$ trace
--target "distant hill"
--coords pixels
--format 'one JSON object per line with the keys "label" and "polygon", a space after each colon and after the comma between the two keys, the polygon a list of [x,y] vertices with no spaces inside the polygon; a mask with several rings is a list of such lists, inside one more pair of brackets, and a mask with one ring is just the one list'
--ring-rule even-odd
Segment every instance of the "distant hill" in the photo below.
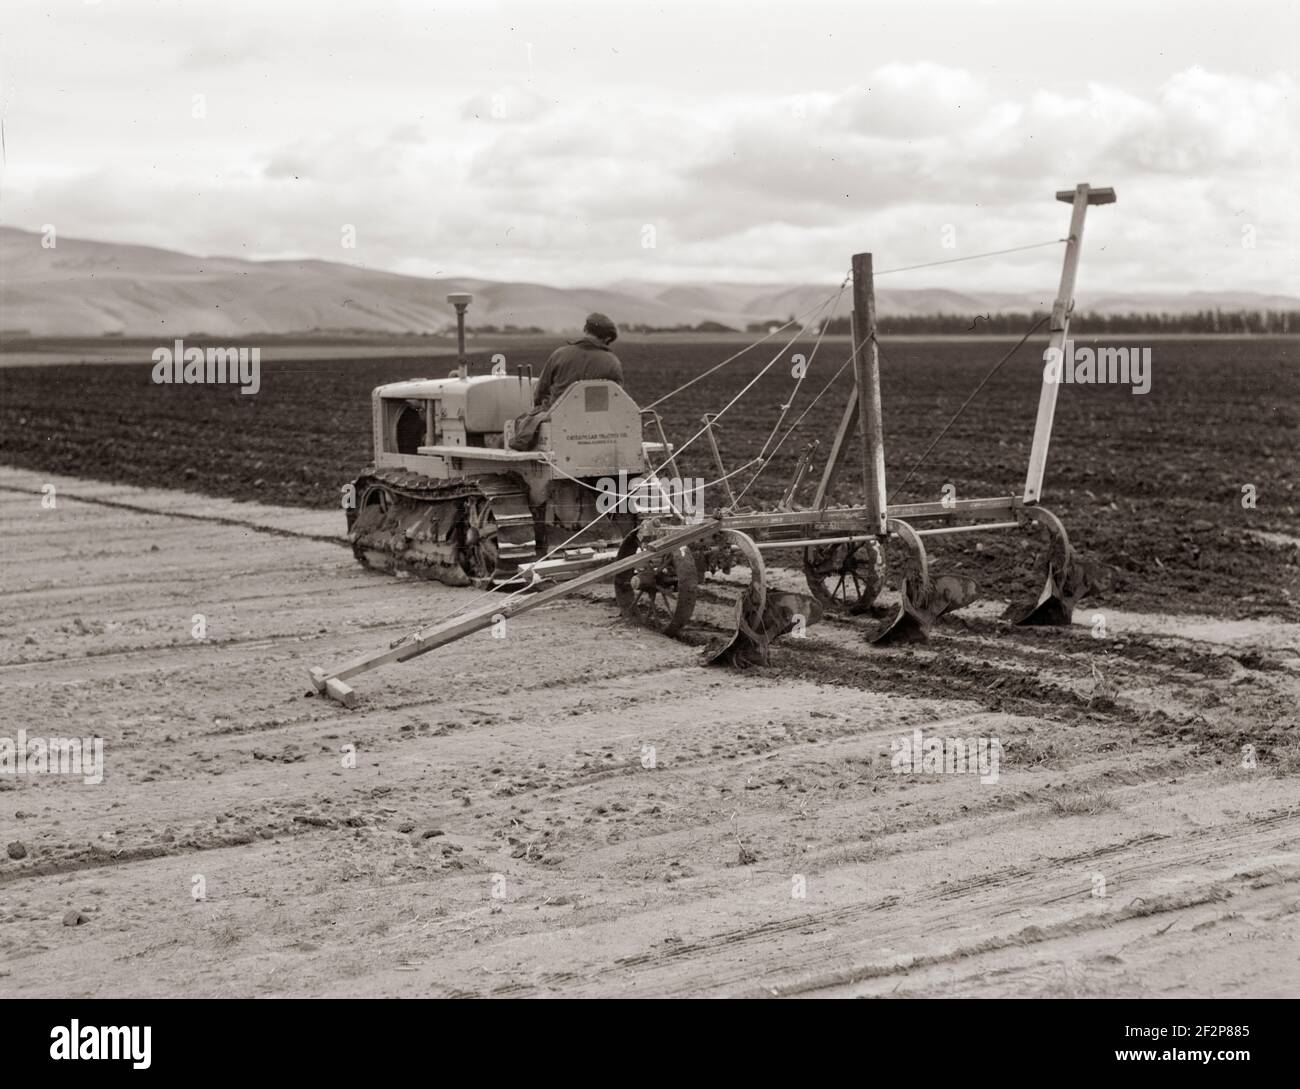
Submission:
{"label": "distant hill", "polygon": [[[40,233],[0,226],[0,331],[38,336],[180,336],[197,333],[219,336],[355,331],[392,334],[431,332],[446,329],[452,316],[444,296],[451,291],[472,291],[471,325],[535,327],[554,332],[577,330],[590,310],[604,311],[622,325],[668,327],[713,322],[742,330],[747,324],[802,313],[825,298],[835,285],[701,283],[672,285],[625,281],[603,288],[565,288],[458,277],[425,279],[315,259],[258,261],[229,257],[201,257],[150,247],[59,237],[56,249],[42,249]],[[877,291],[882,316],[1036,310],[1050,307],[1053,283],[1040,295],[933,289]],[[1219,306],[1228,309],[1300,309],[1300,298],[1246,293],[1196,293],[1184,295],[1106,295],[1080,300],[1080,306],[1101,313],[1140,311],[1187,312]],[[839,314],[848,313],[847,295]]]}

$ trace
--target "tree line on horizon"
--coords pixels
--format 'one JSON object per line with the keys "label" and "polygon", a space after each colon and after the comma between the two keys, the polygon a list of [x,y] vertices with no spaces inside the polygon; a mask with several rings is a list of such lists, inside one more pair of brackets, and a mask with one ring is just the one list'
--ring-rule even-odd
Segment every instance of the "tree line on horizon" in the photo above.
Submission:
{"label": "tree line on horizon", "polygon": [[[1084,311],[1071,316],[1072,331],[1099,335],[1140,332],[1262,335],[1300,333],[1300,310],[1228,310],[1219,308],[1179,313],[1139,311],[1105,314]],[[951,313],[879,316],[878,322],[881,335],[960,334],[1014,335],[1023,333],[1047,313],[1038,309],[1032,312],[996,312],[972,315]],[[665,326],[629,323],[622,327],[628,333],[766,333],[796,320],[793,315],[787,317],[747,323],[743,329],[712,321]],[[825,331],[827,335],[849,335],[850,319],[846,316],[830,320]],[[810,327],[815,333],[820,327]]]}
{"label": "tree line on horizon", "polygon": [[[1085,311],[1072,316],[1071,329],[1074,333],[1100,336],[1139,333],[1262,335],[1300,334],[1300,310],[1228,310],[1217,308],[1184,313],[1140,312],[1101,314]],[[1028,312],[996,312],[972,315],[951,313],[879,316],[878,322],[881,335],[1021,335],[1047,314],[1043,310]],[[679,334],[765,334],[797,321],[791,316],[747,323],[743,329],[715,321],[661,325],[630,322],[620,324],[622,332],[636,334],[674,333]],[[444,338],[455,335],[454,324],[434,330],[408,330],[403,333],[384,333],[362,327],[315,329],[301,333],[261,334],[260,339],[289,340],[345,334],[351,336],[386,339],[396,336],[411,338]],[[471,339],[498,334],[548,336],[558,334],[537,325],[489,324],[474,325],[466,332]],[[80,341],[78,336],[34,337],[25,329],[0,330],[0,340]],[[847,335],[851,332],[850,319],[845,315],[828,322],[825,335]],[[99,334],[99,339],[152,342],[154,337],[110,331]],[[209,333],[197,331],[186,334],[189,339],[209,338]],[[821,331],[819,326],[804,326],[804,331],[815,335]],[[236,337],[241,342],[250,338]]]}

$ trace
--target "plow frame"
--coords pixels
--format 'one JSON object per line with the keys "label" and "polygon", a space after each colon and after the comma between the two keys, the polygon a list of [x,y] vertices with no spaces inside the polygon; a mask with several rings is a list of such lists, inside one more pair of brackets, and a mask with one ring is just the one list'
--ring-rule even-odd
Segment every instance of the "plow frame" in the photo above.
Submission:
{"label": "plow frame", "polygon": [[[1020,495],[890,505],[886,498],[877,326],[871,253],[852,258],[853,284],[852,340],[855,386],[846,404],[814,498],[814,507],[830,513],[826,505],[856,432],[861,442],[867,528],[874,528],[881,542],[891,535],[899,538],[909,547],[911,580],[905,580],[898,614],[892,626],[876,638],[886,642],[891,633],[908,625],[907,640],[923,639],[935,615],[927,611],[931,580],[923,537],[1020,528],[1031,523],[1043,524],[1051,538],[1045,584],[1036,606],[1018,621],[1022,623],[1070,623],[1074,599],[1062,587],[1082,581],[1074,575],[1076,561],[1064,528],[1057,517],[1039,506],[1059,386],[1044,367],[1025,483]],[[1055,192],[1056,200],[1071,204],[1072,210],[1059,284],[1050,317],[1048,346],[1043,353],[1060,352],[1068,334],[1087,208],[1091,205],[1115,203],[1115,190],[1079,183],[1074,189]],[[956,524],[960,517],[976,519],[966,524]],[[918,528],[936,520],[944,525]]]}

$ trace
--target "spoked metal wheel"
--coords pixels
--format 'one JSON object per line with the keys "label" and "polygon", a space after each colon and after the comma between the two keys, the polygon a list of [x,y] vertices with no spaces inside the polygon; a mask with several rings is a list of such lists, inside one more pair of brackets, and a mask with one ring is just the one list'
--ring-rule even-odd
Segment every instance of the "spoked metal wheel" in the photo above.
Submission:
{"label": "spoked metal wheel", "polygon": [[[647,557],[645,562],[632,570],[616,575],[614,582],[616,600],[624,616],[640,625],[670,636],[678,635],[690,620],[695,606],[698,582],[696,562],[687,548],[682,547],[665,553]],[[632,555],[640,548],[637,533],[631,533],[624,541],[619,553],[620,560]]]}
{"label": "spoked metal wheel", "polygon": [[464,510],[465,523],[462,568],[472,580],[489,579],[497,571],[499,550],[498,537],[499,527],[489,499],[483,496],[471,496],[466,502]]}
{"label": "spoked metal wheel", "polygon": [[869,538],[860,542],[810,546],[805,550],[803,564],[807,584],[814,598],[830,613],[852,615],[864,612],[873,604],[884,585],[887,567],[883,548],[877,539]]}

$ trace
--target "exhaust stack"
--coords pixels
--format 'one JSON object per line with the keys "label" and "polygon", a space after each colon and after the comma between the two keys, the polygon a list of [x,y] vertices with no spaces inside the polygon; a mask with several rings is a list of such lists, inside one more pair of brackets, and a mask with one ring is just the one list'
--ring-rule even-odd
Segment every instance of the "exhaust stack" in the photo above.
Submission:
{"label": "exhaust stack", "polygon": [[455,377],[466,378],[468,374],[468,363],[466,355],[465,336],[465,312],[473,297],[471,293],[452,293],[447,295],[447,302],[453,305],[456,311],[457,319],[458,365]]}

